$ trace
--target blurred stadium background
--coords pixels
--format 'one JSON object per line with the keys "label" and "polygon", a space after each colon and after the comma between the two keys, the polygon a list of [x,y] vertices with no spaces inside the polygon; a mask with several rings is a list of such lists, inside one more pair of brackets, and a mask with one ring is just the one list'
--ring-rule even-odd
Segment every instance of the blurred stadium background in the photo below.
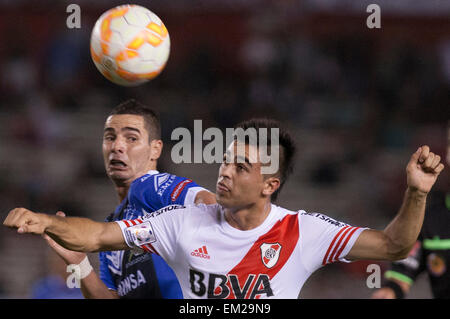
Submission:
{"label": "blurred stadium background", "polygon": [[[96,19],[106,10],[124,2],[114,1],[4,1],[0,2],[0,214],[2,221],[10,209],[19,206],[50,213],[63,209],[68,215],[87,216],[100,221],[115,208],[117,201],[112,185],[104,173],[101,149],[103,123],[109,110],[118,103],[132,96],[160,111],[165,147],[160,169],[191,178],[214,191],[218,165],[194,164],[175,165],[170,161],[171,133],[175,127],[193,127],[193,119],[203,119],[203,127],[231,127],[239,121],[254,116],[267,116],[281,120],[295,135],[299,149],[295,173],[282,192],[278,203],[288,208],[320,212],[355,225],[383,228],[399,209],[406,183],[404,169],[410,155],[419,144],[426,143],[442,156],[445,152],[446,125],[450,117],[450,2],[426,0],[369,1],[305,0],[284,0],[132,1],[148,7],[162,18],[170,33],[172,48],[167,68],[154,81],[137,88],[121,88],[110,83],[97,72],[89,56],[89,36]],[[57,274],[64,276],[64,266],[57,262],[42,239],[31,236],[18,236],[12,231],[0,228],[0,298],[30,298],[38,296],[36,288],[42,278]],[[368,298],[373,290],[366,288],[366,268],[370,261],[348,264],[337,264],[321,269],[307,281],[300,296],[304,298]],[[381,6],[381,29],[366,28],[367,7],[371,2]],[[72,2],[81,6],[81,29],[68,29],[66,8]],[[430,292],[426,278],[422,277],[409,298],[430,298]],[[448,182],[448,170],[439,183]],[[97,259],[94,253],[90,259],[97,267]]]}

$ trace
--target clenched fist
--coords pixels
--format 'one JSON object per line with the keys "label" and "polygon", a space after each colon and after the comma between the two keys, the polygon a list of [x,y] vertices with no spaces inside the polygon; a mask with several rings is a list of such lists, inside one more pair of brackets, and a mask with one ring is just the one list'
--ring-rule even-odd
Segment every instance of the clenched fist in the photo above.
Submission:
{"label": "clenched fist", "polygon": [[16,208],[11,210],[3,223],[4,226],[12,228],[17,228],[18,233],[24,233],[43,234],[50,223],[50,219],[47,214],[36,213],[24,208]]}
{"label": "clenched fist", "polygon": [[441,158],[439,155],[433,153],[427,145],[419,147],[417,151],[412,155],[410,160],[406,168],[407,176],[407,184],[410,189],[426,194],[430,191],[436,180],[441,171],[444,169],[444,165],[440,162]]}

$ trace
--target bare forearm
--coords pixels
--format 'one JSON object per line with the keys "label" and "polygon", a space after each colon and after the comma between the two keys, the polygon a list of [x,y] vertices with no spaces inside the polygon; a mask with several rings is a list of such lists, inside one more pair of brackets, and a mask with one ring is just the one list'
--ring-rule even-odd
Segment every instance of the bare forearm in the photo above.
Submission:
{"label": "bare forearm", "polygon": [[411,158],[406,167],[408,189],[405,194],[401,207],[398,213],[391,223],[382,231],[372,230],[366,230],[362,232],[353,246],[346,258],[350,260],[366,259],[377,260],[397,260],[406,258],[419,235],[423,222],[425,212],[426,198],[440,173],[445,168],[440,161],[440,157],[431,152],[427,145],[418,148],[416,152],[412,154]]}
{"label": "bare forearm", "polygon": [[117,293],[108,289],[104,283],[97,275],[93,270],[87,277],[81,280],[81,290],[85,298],[90,299],[117,299],[118,297]]}
{"label": "bare forearm", "polygon": [[419,191],[408,188],[405,194],[402,205],[396,217],[392,221],[384,230],[385,233],[389,240],[389,249],[392,253],[407,257],[406,256],[416,241],[422,227],[425,212],[426,198],[427,194]]}
{"label": "bare forearm", "polygon": [[49,216],[49,221],[48,226],[45,228],[45,232],[59,244],[64,247],[71,250],[87,252],[96,251],[99,249],[99,238],[100,238],[104,228],[103,223],[99,223],[85,218],[69,217]]}
{"label": "bare forearm", "polygon": [[123,237],[122,232],[118,224],[113,222],[107,223],[101,223],[90,220],[86,218],[65,217],[36,213],[24,208],[16,208],[10,211],[3,223],[4,226],[17,229],[18,233],[46,234],[63,247],[73,251],[92,252],[104,250],[120,250],[129,249]]}

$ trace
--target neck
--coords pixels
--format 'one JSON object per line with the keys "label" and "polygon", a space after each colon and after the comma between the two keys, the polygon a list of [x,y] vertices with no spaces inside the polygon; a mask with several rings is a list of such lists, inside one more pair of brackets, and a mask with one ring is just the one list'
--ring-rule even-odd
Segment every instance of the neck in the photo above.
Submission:
{"label": "neck", "polygon": [[128,180],[112,180],[114,184],[116,192],[118,196],[119,200],[119,202],[122,202],[126,197],[128,193],[129,188],[132,182],[136,179],[144,175],[149,171],[152,170],[156,170],[156,165],[152,165],[144,172]]}
{"label": "neck", "polygon": [[251,206],[241,209],[224,208],[225,215],[225,219],[231,226],[240,230],[249,230],[257,227],[262,224],[269,214],[271,209],[271,201],[263,201],[265,202],[252,204]]}
{"label": "neck", "polygon": [[126,197],[129,189],[129,185],[124,186],[126,185],[118,186],[117,185],[115,186],[116,192],[119,198],[119,202],[122,202]]}

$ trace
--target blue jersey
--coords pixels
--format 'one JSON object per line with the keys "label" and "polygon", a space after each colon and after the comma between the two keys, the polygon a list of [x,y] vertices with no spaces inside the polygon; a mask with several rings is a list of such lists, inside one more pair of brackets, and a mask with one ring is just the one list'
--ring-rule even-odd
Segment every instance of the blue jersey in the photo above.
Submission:
{"label": "blue jersey", "polygon": [[[121,298],[162,298],[179,299],[183,297],[179,283],[173,271],[159,255],[149,254],[136,250],[128,251],[108,251],[99,253],[100,263],[100,278],[108,288],[116,291]],[[133,219],[171,204],[189,205],[194,203],[196,194],[203,189],[191,180],[166,173],[160,173],[156,171],[151,171],[135,180],[130,186],[127,196],[106,221],[113,221],[125,219]]]}

